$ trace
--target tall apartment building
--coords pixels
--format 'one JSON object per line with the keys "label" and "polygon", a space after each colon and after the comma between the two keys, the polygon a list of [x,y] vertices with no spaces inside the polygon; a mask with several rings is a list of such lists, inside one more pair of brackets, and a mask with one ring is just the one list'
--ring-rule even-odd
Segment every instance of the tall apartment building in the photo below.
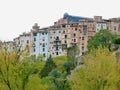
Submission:
{"label": "tall apartment building", "polygon": [[42,28],[41,30],[40,28],[37,34],[34,48],[34,53],[36,56],[36,57],[40,55],[42,55],[45,60],[49,57],[48,46],[49,46],[48,39],[49,41],[48,36],[48,28]]}
{"label": "tall apartment building", "polygon": [[103,29],[107,29],[107,24],[102,18],[102,16],[94,16],[94,20],[96,25],[96,33]]}
{"label": "tall apartment building", "polygon": [[62,38],[62,30],[60,26],[51,26],[49,29],[49,51],[52,56],[53,57],[57,56],[61,56],[62,54],[62,46],[61,42]]}
{"label": "tall apartment building", "polygon": [[20,49],[21,51],[25,49],[26,47],[30,45],[30,33],[24,33],[20,35],[19,38],[20,43],[19,46],[20,44]]}
{"label": "tall apartment building", "polygon": [[94,20],[88,19],[90,20],[86,19],[88,20],[81,20],[78,22],[72,22],[67,24],[63,24],[62,27],[63,31],[62,36],[62,46],[64,55],[66,55],[67,51],[66,51],[68,47],[72,46],[73,45],[77,45],[80,50],[80,55],[84,54],[85,51],[87,51],[87,43],[88,39],[94,36],[96,32],[96,30]]}
{"label": "tall apartment building", "polygon": [[61,26],[62,30],[62,34],[61,32],[62,38],[61,42],[62,44],[62,51],[63,55],[66,55],[67,53],[67,48],[71,46],[71,29],[70,24],[62,24]]}
{"label": "tall apartment building", "polygon": [[13,39],[13,41],[15,44],[15,49],[19,48],[20,46],[20,42],[19,37],[17,37]]}
{"label": "tall apartment building", "polygon": [[33,25],[30,33],[30,43],[31,41],[30,46],[30,53],[31,55],[35,55],[36,53],[35,54],[36,51],[35,46],[37,45],[35,45],[38,31],[39,31],[39,27],[37,23],[35,23],[34,26]]}
{"label": "tall apartment building", "polygon": [[80,30],[80,34],[79,39],[80,37],[79,41],[80,40],[79,50],[80,48],[80,55],[83,55],[87,50],[87,43],[88,39],[95,35],[95,25],[93,20],[82,20],[84,21],[80,21],[78,25],[78,27],[79,25],[78,30]]}
{"label": "tall apartment building", "polygon": [[[80,23],[78,23],[85,20],[89,20],[90,21],[94,19],[91,18],[83,17],[68,15],[70,14],[65,13],[62,19],[58,20],[58,22],[56,22],[57,24],[55,25],[61,25],[62,31],[63,31],[61,35],[62,35],[62,42],[61,40],[62,44],[62,51],[63,55],[66,55],[67,53],[67,48],[73,45],[77,45],[79,47],[80,51],[80,55],[82,55],[86,50],[87,49],[82,46],[81,47],[81,43],[85,46],[87,42],[87,34],[88,34],[86,30],[87,26],[86,28],[85,25],[79,26]],[[84,29],[84,33],[81,32],[83,32],[82,29]],[[61,22],[60,21],[63,21],[63,23]],[[83,34],[87,33],[86,34],[86,35]]]}
{"label": "tall apartment building", "polygon": [[25,50],[26,47],[30,46],[30,33],[29,32],[27,33],[25,32],[19,35],[19,37],[13,39],[15,40],[13,40],[15,49],[20,49],[20,51]]}
{"label": "tall apartment building", "polygon": [[114,34],[120,35],[120,18],[111,18],[113,19],[105,20],[107,24],[107,29]]}
{"label": "tall apartment building", "polygon": [[2,48],[7,48],[7,51],[10,52],[14,50],[15,48],[15,43],[12,41],[6,41],[8,42],[3,42],[2,44]]}
{"label": "tall apartment building", "polygon": [[96,32],[98,32],[103,29],[107,29],[107,25],[106,22],[102,21],[100,22],[96,22]]}
{"label": "tall apartment building", "polygon": [[36,57],[40,56],[44,56],[43,57],[45,61],[49,56],[48,45],[49,47],[49,40],[48,35],[49,37],[48,28],[41,28],[40,30],[40,25],[39,27],[37,23],[36,22],[32,28],[31,33],[30,31],[31,35],[30,39],[31,43],[31,46],[30,51],[31,55],[35,55]]}

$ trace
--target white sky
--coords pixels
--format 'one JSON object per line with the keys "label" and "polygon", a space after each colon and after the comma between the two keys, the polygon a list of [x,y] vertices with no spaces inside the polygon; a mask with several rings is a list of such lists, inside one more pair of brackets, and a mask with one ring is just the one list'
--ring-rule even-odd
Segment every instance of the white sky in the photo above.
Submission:
{"label": "white sky", "polygon": [[41,26],[39,27],[44,27],[52,25],[56,21],[60,18],[62,18],[64,13],[66,12],[70,14],[70,15],[83,16],[88,17],[92,17],[96,15],[103,16],[103,18],[109,18],[116,17],[120,17],[120,0],[0,0],[0,40],[11,40],[16,37],[23,32],[27,31],[28,32],[34,24],[35,23],[37,23]]}

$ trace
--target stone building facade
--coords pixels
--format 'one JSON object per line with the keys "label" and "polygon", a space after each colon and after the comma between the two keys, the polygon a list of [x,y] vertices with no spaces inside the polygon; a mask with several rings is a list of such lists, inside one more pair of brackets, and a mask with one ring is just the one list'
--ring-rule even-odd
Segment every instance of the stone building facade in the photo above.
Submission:
{"label": "stone building facade", "polygon": [[52,55],[52,57],[60,56],[65,55],[67,55],[67,48],[73,45],[77,45],[80,51],[80,56],[84,54],[87,50],[88,39],[89,39],[95,35],[98,32],[102,29],[107,29],[112,33],[119,35],[120,35],[120,18],[104,19],[103,20],[102,16],[94,16],[94,18],[90,18],[77,16],[70,15],[67,13],[65,13],[62,18],[55,22],[53,26],[50,26],[46,28],[40,28],[36,22],[29,33],[24,33],[22,34],[18,37],[14,39],[15,45],[16,46],[20,47],[21,45],[21,50],[24,50],[26,45],[29,44],[30,48],[30,53],[31,55],[35,55],[36,57],[40,55],[43,55],[45,58],[46,59],[50,56],[48,55]]}

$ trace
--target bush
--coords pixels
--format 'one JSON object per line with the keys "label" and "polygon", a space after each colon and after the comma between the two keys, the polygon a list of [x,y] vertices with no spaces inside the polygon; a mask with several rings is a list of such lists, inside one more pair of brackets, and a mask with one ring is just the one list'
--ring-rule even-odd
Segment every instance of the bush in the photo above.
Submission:
{"label": "bush", "polygon": [[120,44],[120,38],[116,38],[118,39],[115,39],[114,44]]}

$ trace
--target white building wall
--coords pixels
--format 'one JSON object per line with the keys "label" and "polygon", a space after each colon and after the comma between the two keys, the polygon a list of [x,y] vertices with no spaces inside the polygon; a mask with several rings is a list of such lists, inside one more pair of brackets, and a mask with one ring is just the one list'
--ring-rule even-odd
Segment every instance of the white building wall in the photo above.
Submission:
{"label": "white building wall", "polygon": [[20,44],[17,46],[19,46],[21,51],[25,49],[27,45],[30,45],[30,35],[28,34],[22,34],[24,35],[20,35],[19,40],[20,40]]}
{"label": "white building wall", "polygon": [[35,47],[35,53],[33,53],[37,56],[42,55],[43,56],[45,60],[49,57],[48,48],[48,43],[49,45],[48,40],[48,32],[43,30],[40,30],[37,34],[36,38]]}
{"label": "white building wall", "polygon": [[107,29],[107,26],[105,22],[97,22],[96,25],[96,32],[98,32],[103,29]]}

